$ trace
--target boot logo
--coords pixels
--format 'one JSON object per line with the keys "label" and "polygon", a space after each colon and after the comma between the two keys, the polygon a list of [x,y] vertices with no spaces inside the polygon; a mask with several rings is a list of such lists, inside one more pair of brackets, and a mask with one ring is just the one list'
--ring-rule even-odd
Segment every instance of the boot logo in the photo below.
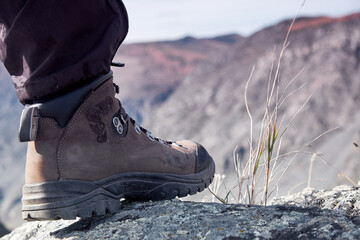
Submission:
{"label": "boot logo", "polygon": [[107,135],[104,122],[102,121],[101,116],[101,115],[105,115],[109,113],[109,112],[112,108],[113,104],[113,100],[109,95],[106,99],[98,103],[93,107],[88,110],[86,115],[89,122],[89,125],[91,129],[97,136],[97,142],[101,143],[105,143],[107,140]]}

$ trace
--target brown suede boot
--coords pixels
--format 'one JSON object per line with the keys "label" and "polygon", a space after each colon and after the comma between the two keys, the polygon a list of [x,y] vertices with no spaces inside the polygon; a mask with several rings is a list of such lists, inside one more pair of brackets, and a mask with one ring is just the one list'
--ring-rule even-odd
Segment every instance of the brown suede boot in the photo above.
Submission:
{"label": "brown suede boot", "polygon": [[211,157],[201,145],[190,141],[166,141],[152,137],[150,132],[140,126],[128,116],[122,107],[120,101],[115,98],[115,89],[111,71],[108,75],[100,77],[87,86],[78,89],[69,94],[44,103],[26,106],[22,114],[20,130],[20,141],[29,141],[26,165],[26,182],[23,188],[23,218],[29,220],[71,219],[78,217],[83,218],[120,211],[120,199],[151,200],[171,199],[177,197],[182,197],[204,190],[211,182],[215,169],[215,165]]}

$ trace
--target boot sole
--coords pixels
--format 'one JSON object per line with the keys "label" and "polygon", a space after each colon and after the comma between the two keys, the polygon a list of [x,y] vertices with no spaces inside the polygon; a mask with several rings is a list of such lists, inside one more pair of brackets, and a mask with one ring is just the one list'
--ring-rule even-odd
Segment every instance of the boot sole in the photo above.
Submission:
{"label": "boot sole", "polygon": [[65,180],[33,184],[27,184],[23,186],[22,211],[22,216],[24,220],[55,220],[62,219],[67,220],[79,218],[86,218],[105,215],[120,212],[121,208],[120,199],[126,199],[142,201],[155,200],[168,200],[177,197],[184,197],[188,195],[192,195],[202,191],[209,186],[212,181],[215,170],[215,165],[213,161],[207,169],[195,174],[187,175],[183,175],[135,172],[118,174],[95,182],[89,182],[77,180]]}

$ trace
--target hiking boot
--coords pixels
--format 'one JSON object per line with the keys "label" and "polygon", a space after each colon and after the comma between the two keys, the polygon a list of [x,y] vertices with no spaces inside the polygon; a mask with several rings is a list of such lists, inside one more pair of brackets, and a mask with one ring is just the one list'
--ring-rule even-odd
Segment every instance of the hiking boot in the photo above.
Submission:
{"label": "hiking boot", "polygon": [[25,184],[23,188],[22,209],[23,219],[30,220],[74,219],[78,217],[84,218],[120,212],[120,199],[143,200],[153,200],[172,199],[176,197],[183,197],[202,191],[211,183],[215,169],[214,161],[204,148],[200,144],[189,141],[168,141],[153,137],[149,131],[142,127],[126,114],[119,100],[115,98],[116,85],[113,84],[112,73],[100,77],[91,83],[68,94],[46,102],[26,106],[22,114],[20,128],[20,141],[29,141],[26,163],[26,169]]}

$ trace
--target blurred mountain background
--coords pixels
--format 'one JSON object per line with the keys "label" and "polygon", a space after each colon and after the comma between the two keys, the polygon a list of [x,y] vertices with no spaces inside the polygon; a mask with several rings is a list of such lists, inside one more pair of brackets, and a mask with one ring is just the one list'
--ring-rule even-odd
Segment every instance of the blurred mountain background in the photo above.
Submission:
{"label": "blurred mountain background", "polygon": [[[120,86],[119,96],[129,113],[156,136],[166,139],[191,139],[202,143],[214,157],[217,165],[217,172],[227,175],[224,184],[230,188],[237,184],[232,156],[236,145],[239,157],[245,161],[248,154],[249,130],[250,122],[246,111],[244,99],[245,85],[253,67],[255,68],[248,90],[248,102],[253,115],[255,134],[264,113],[269,75],[279,53],[291,20],[286,20],[246,37],[235,34],[224,35],[212,38],[195,38],[190,36],[174,41],[168,41],[128,44],[121,46],[114,60],[126,63],[126,68],[114,68],[115,80]],[[313,152],[318,154],[329,163],[325,164],[317,157],[313,164],[311,187],[328,189],[340,184],[351,184],[343,176],[349,177],[356,183],[360,176],[360,151],[353,143],[360,143],[360,93],[360,13],[338,18],[321,17],[311,18],[298,18],[290,35],[290,43],[285,52],[280,73],[280,91],[284,90],[287,84],[296,76],[294,82],[286,92],[290,93],[305,84],[303,88],[289,97],[281,107],[279,115],[284,117],[284,123],[289,122],[310,95],[312,97],[285,134],[282,143],[282,153],[299,150],[325,131],[336,127],[340,127],[303,149],[306,150],[294,160],[278,187],[280,195],[301,190],[308,185],[309,163]],[[21,189],[24,179],[24,173],[26,144],[20,144],[17,140],[18,125],[22,107],[18,102],[9,76],[1,64],[0,71],[0,95],[3,100],[0,109],[0,220],[7,228],[13,228],[21,223]],[[284,166],[290,161],[291,157],[282,158]],[[203,195],[196,197],[201,200]]]}

